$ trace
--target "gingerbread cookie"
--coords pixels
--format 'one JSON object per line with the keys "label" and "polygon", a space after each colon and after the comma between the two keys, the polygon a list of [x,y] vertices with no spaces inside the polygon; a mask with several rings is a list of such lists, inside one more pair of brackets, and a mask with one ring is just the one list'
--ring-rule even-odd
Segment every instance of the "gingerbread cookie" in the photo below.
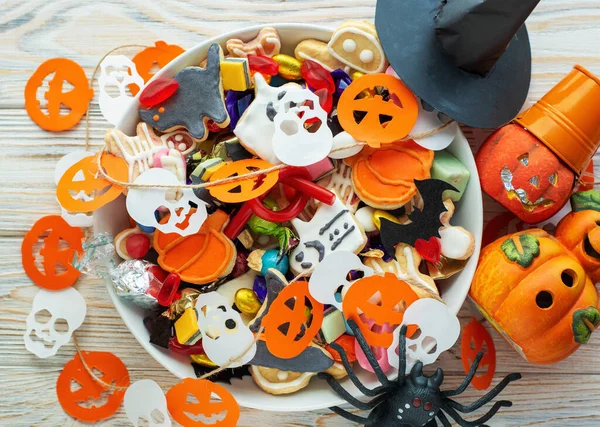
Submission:
{"label": "gingerbread cookie", "polygon": [[295,274],[311,270],[329,254],[335,251],[344,251],[359,253],[366,244],[367,239],[363,229],[346,206],[338,194],[332,206],[321,204],[314,216],[308,223],[296,218],[291,221],[301,242],[290,255],[290,267]]}
{"label": "gingerbread cookie", "polygon": [[381,258],[377,257],[367,257],[363,258],[363,264],[371,268],[378,275],[383,275],[388,272],[395,274],[397,278],[408,283],[415,292],[420,298],[427,297],[434,295],[439,297],[439,292],[435,283],[432,278],[420,272],[419,269],[422,259],[418,252],[412,247],[400,242],[396,247],[395,260],[385,261]]}
{"label": "gingerbread cookie", "polygon": [[280,53],[281,45],[280,37],[276,29],[270,27],[266,27],[261,29],[256,38],[248,42],[244,42],[239,39],[229,39],[226,43],[226,47],[231,57],[245,58],[249,55],[259,55],[271,57]]}
{"label": "gingerbread cookie", "polygon": [[178,84],[178,89],[168,98],[158,105],[149,109],[141,109],[139,113],[142,120],[160,131],[167,132],[184,127],[196,141],[204,141],[208,136],[207,121],[212,120],[219,128],[225,128],[229,123],[230,119],[224,103],[224,93],[221,76],[220,65],[223,54],[221,47],[215,43],[208,49],[207,64],[206,69],[198,67],[187,67],[177,73],[174,78]]}
{"label": "gingerbread cookie", "polygon": [[352,168],[352,179],[355,192],[366,204],[376,208],[390,210],[397,209],[405,205],[418,192],[413,180],[423,180],[430,177],[430,171],[435,153],[420,146],[411,140],[382,145],[379,149],[366,147],[356,155],[343,160]]}
{"label": "gingerbread cookie", "polygon": [[312,39],[307,39],[298,44],[295,49],[294,54],[297,59],[301,61],[310,60],[316,62],[328,71],[331,72],[337,69],[341,69],[348,73],[350,72],[350,67],[337,59],[330,54],[327,43]]}
{"label": "gingerbread cookie", "polygon": [[355,69],[361,72],[370,74],[377,73],[381,73],[386,69],[387,61],[374,24],[364,21],[350,20],[341,24],[334,33],[328,45],[328,51],[334,58]]}

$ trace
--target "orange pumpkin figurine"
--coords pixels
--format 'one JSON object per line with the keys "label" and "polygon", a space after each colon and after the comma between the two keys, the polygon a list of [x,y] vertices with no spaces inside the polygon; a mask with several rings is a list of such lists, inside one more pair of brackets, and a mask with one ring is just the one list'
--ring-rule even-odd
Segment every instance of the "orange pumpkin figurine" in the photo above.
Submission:
{"label": "orange pumpkin figurine", "polygon": [[530,363],[548,364],[560,361],[576,351],[580,344],[587,343],[593,330],[600,324],[600,313],[598,309],[598,292],[577,259],[559,240],[540,229],[531,229],[500,238],[486,247],[481,254],[480,262],[471,286],[470,295],[480,310],[505,339]]}
{"label": "orange pumpkin figurine", "polygon": [[[235,246],[231,240],[221,232],[229,221],[229,216],[222,210],[218,210],[206,219],[198,233],[185,237],[175,233],[164,234],[157,229],[154,234],[153,246],[159,255],[158,260],[159,265],[166,271],[179,274],[181,280],[196,284],[208,284],[231,273],[234,266],[237,252]],[[161,222],[169,221],[167,215]]]}
{"label": "orange pumpkin figurine", "polygon": [[575,255],[594,283],[600,282],[600,192],[593,190],[583,192],[575,193],[571,198],[571,204],[573,211],[564,217],[559,223],[555,232],[555,236]]}
{"label": "orange pumpkin figurine", "polygon": [[434,157],[434,152],[420,146],[411,140],[383,145],[381,149],[366,147],[359,153],[343,161],[352,168],[352,181],[355,192],[364,202],[373,207],[381,209],[392,210],[404,206],[418,192],[414,181],[430,178],[430,171]]}

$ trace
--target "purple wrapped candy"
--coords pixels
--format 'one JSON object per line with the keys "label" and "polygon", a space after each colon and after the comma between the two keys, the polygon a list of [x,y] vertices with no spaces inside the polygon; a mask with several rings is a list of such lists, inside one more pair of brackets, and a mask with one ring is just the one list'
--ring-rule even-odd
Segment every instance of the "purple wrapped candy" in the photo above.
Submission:
{"label": "purple wrapped candy", "polygon": [[263,303],[267,295],[267,293],[266,280],[264,276],[258,275],[257,275],[254,280],[253,289],[258,299],[261,303]]}
{"label": "purple wrapped candy", "polygon": [[331,75],[334,81],[336,89],[336,92],[333,94],[334,102],[338,103],[337,102],[342,93],[352,82],[351,78],[343,69],[337,69],[333,71],[332,70]]}
{"label": "purple wrapped candy", "polygon": [[225,102],[226,108],[230,117],[230,129],[232,132],[235,128],[240,118],[244,112],[248,107],[252,101],[253,93],[251,90],[241,92],[239,91],[229,90],[225,98]]}

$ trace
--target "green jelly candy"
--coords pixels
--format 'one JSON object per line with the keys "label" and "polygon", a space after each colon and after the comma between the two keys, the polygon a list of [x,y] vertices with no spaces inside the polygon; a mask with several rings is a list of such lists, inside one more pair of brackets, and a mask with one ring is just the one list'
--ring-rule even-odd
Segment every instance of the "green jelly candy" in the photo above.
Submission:
{"label": "green jelly candy", "polygon": [[459,201],[463,195],[470,177],[470,172],[457,158],[445,151],[436,151],[431,171],[431,178],[441,180],[454,186],[459,191],[446,190],[443,194],[443,198],[444,200],[448,198],[455,202]]}

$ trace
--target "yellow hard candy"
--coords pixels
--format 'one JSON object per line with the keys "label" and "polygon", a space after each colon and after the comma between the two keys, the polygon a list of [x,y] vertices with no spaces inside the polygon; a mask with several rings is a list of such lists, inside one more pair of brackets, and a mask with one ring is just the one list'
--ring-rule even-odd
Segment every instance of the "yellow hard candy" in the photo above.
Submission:
{"label": "yellow hard candy", "polygon": [[397,217],[396,217],[389,212],[388,211],[380,210],[376,210],[373,214],[373,222],[377,229],[380,230],[381,226],[381,218],[384,218],[388,220],[398,224],[400,223]]}
{"label": "yellow hard candy", "polygon": [[281,77],[287,80],[298,80],[302,78],[301,72],[301,68],[302,64],[298,59],[289,55],[283,54],[278,54],[271,58],[279,64],[279,68],[278,72]]}
{"label": "yellow hard candy", "polygon": [[199,354],[197,355],[190,355],[190,358],[194,363],[211,368],[216,368],[218,365],[213,362],[209,359],[207,355],[203,354]]}
{"label": "yellow hard candy", "polygon": [[235,304],[240,311],[245,314],[252,316],[257,314],[260,309],[262,305],[258,299],[255,293],[252,289],[242,288],[237,291],[235,295]]}
{"label": "yellow hard candy", "polygon": [[354,71],[351,75],[352,82],[353,81],[358,80],[358,79],[366,74],[363,73],[358,71]]}

